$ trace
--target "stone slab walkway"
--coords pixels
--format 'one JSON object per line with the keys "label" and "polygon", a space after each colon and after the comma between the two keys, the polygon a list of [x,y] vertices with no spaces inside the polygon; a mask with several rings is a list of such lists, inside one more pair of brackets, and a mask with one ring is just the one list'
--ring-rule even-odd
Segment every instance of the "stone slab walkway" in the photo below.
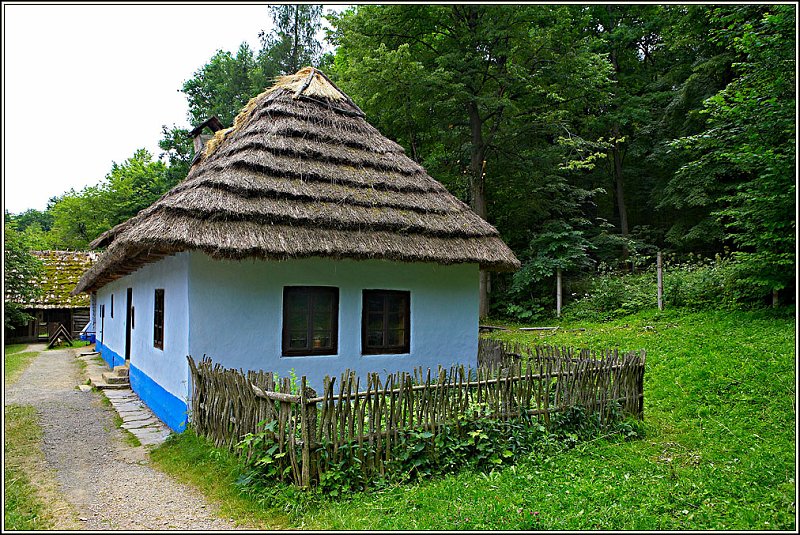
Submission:
{"label": "stone slab walkway", "polygon": [[[131,388],[107,389],[102,391],[123,421],[122,428],[127,429],[145,446],[155,446],[163,443],[170,434],[170,430],[141,400]],[[93,385],[104,382],[102,378],[102,373],[111,371],[108,365],[97,355],[83,355],[78,357],[86,363],[86,374]]]}

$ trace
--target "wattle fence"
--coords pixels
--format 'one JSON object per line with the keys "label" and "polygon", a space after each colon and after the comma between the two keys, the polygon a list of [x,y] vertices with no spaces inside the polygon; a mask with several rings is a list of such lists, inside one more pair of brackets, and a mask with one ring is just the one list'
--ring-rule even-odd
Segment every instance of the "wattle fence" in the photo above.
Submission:
{"label": "wattle fence", "polygon": [[319,483],[328,466],[354,462],[368,475],[383,475],[391,464],[393,449],[404,434],[414,431],[430,431],[432,441],[443,424],[457,426],[466,420],[508,420],[528,416],[537,418],[548,426],[552,414],[577,406],[598,414],[602,421],[619,412],[641,419],[643,415],[643,384],[645,353],[609,351],[599,353],[549,347],[530,348],[481,339],[479,365],[475,370],[462,367],[440,368],[436,371],[417,369],[380,378],[378,374],[369,374],[363,382],[353,371],[345,370],[338,379],[325,376],[322,396],[308,386],[305,375],[295,384],[287,377],[279,379],[269,372],[240,371],[225,368],[205,357],[198,364],[189,356],[193,387],[190,419],[197,434],[208,437],[219,447],[232,448],[248,434],[265,430],[287,468],[280,477],[303,487]]}

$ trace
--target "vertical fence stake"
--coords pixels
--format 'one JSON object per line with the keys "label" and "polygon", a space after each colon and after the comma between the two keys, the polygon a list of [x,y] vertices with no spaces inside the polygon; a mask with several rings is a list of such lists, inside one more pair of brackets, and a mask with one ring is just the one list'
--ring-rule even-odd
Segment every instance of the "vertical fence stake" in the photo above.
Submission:
{"label": "vertical fence stake", "polygon": [[562,273],[561,268],[557,268],[556,273],[556,287],[557,299],[556,303],[557,311],[557,317],[561,318],[562,300]]}
{"label": "vertical fence stake", "polygon": [[301,469],[302,473],[301,477],[302,485],[305,489],[310,486],[310,470],[311,458],[310,451],[311,441],[309,429],[310,418],[308,416],[307,387],[307,380],[304,374],[301,379],[301,388],[300,393],[301,399],[300,404],[301,434],[303,442],[302,449]]}
{"label": "vertical fence stake", "polygon": [[657,291],[658,309],[663,311],[663,273],[662,256],[662,252],[658,250],[657,255]]}

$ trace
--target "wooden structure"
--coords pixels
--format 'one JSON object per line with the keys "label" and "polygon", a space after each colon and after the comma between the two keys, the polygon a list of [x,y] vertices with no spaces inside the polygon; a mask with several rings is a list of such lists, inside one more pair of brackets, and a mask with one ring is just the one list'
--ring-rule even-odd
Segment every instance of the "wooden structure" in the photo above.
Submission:
{"label": "wooden structure", "polygon": [[42,275],[31,282],[41,289],[39,297],[32,301],[23,303],[12,295],[5,296],[10,300],[18,302],[24,306],[24,311],[34,317],[27,325],[16,326],[15,330],[6,330],[6,340],[13,342],[30,342],[48,339],[50,333],[48,326],[62,324],[73,339],[79,336],[81,332],[91,319],[89,294],[72,295],[71,292],[83,274],[97,259],[97,253],[81,251],[32,251],[33,255],[42,262]]}
{"label": "wooden structure", "polygon": [[460,366],[436,371],[417,369],[412,373],[401,372],[381,379],[377,373],[369,374],[365,383],[349,370],[344,370],[339,379],[326,377],[321,397],[307,385],[305,376],[293,390],[289,378],[278,379],[270,373],[226,369],[206,358],[197,363],[188,356],[193,384],[192,419],[196,432],[213,440],[218,446],[233,447],[249,433],[256,433],[265,424],[286,465],[286,480],[305,487],[319,481],[327,465],[356,462],[369,475],[382,475],[390,468],[394,447],[402,435],[414,431],[431,432],[430,447],[434,447],[436,433],[444,426],[457,426],[466,420],[510,420],[532,415],[548,426],[551,415],[575,406],[581,406],[607,420],[617,410],[641,419],[643,415],[643,397],[644,353],[609,351],[598,353],[548,347],[529,348],[482,340],[482,350],[491,353],[486,366],[473,370]]}
{"label": "wooden structure", "polygon": [[71,347],[73,340],[73,338],[68,330],[64,326],[63,324],[57,323],[50,323],[48,326],[48,348],[52,348],[60,343],[68,343]]}

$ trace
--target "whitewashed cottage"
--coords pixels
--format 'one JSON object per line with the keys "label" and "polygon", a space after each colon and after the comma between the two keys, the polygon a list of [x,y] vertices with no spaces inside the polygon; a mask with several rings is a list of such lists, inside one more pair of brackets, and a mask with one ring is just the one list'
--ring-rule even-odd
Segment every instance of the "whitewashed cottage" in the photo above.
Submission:
{"label": "whitewashed cottage", "polygon": [[81,279],[74,291],[92,293],[98,306],[97,349],[111,366],[129,365],[131,387],[175,431],[185,427],[191,390],[187,354],[198,360],[205,354],[226,367],[307,375],[312,386],[320,389],[324,375],[339,375],[346,367],[360,374],[457,364],[475,365],[478,345],[479,270],[515,270],[520,264],[493,226],[481,219],[366,121],[363,112],[319,70],[307,68],[278,80],[276,85],[251,100],[228,130],[213,121],[202,124],[218,131],[199,153],[186,179],[145,210],[99,237],[91,246],[106,250]]}

